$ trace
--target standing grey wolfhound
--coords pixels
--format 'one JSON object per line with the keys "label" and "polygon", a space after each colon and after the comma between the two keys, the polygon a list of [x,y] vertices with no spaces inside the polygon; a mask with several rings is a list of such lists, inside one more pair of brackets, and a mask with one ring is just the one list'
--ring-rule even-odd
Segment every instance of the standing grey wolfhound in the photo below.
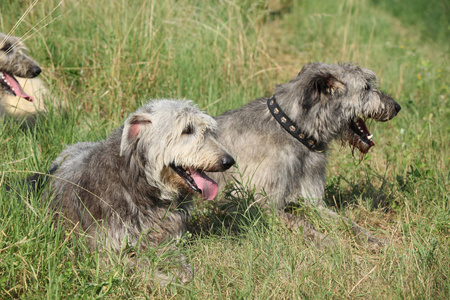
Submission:
{"label": "standing grey wolfhound", "polygon": [[0,33],[0,118],[4,113],[18,117],[31,117],[39,111],[45,111],[46,109],[42,98],[48,94],[48,91],[41,80],[36,77],[41,73],[41,69],[38,63],[25,54],[26,48],[19,38]]}
{"label": "standing grey wolfhound", "polygon": [[[277,86],[272,97],[258,99],[239,109],[227,112],[216,118],[220,129],[218,138],[235,158],[239,169],[244,172],[244,183],[250,180],[256,191],[264,190],[266,196],[259,195],[259,201],[280,211],[290,204],[297,202],[301,199],[319,208],[323,215],[338,217],[335,213],[324,207],[325,178],[327,147],[332,140],[337,139],[348,142],[350,146],[358,149],[363,153],[367,153],[374,143],[364,121],[369,118],[379,121],[389,121],[400,111],[400,106],[388,95],[378,90],[376,75],[370,70],[361,68],[351,63],[332,65],[321,63],[311,63],[304,66],[298,75],[288,83]],[[292,226],[301,226],[305,236],[319,242],[327,238],[318,232],[306,221],[288,214],[279,213]],[[353,232],[360,238],[369,242],[378,243],[376,239],[356,224],[352,223]],[[214,176],[222,190],[235,171],[231,169],[223,175]]]}
{"label": "standing grey wolfhound", "polygon": [[[201,194],[204,199],[212,200],[217,195],[218,187],[204,172],[220,172],[229,168],[234,164],[234,160],[221,144],[215,139],[217,126],[214,119],[191,105],[191,101],[159,100],[146,104],[128,117],[124,125],[113,132],[106,140],[98,142],[81,142],[68,147],[52,162],[50,170],[51,179],[42,196],[49,199],[57,212],[61,212],[71,226],[76,225],[87,233],[89,249],[120,251],[127,244],[143,250],[157,246],[164,241],[179,238],[185,230],[193,195]],[[157,281],[165,283],[175,277],[182,282],[188,282],[192,276],[191,267],[182,259],[179,263],[180,267],[171,274],[156,273]]]}

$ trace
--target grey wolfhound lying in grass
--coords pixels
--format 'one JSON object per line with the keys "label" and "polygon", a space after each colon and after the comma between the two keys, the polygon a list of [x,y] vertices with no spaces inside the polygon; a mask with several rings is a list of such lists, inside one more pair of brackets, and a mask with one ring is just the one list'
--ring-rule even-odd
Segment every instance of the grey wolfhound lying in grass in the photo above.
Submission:
{"label": "grey wolfhound lying in grass", "polygon": [[[261,204],[268,205],[280,211],[300,199],[319,208],[323,216],[339,217],[325,206],[324,201],[327,146],[332,140],[337,139],[348,142],[350,146],[358,149],[365,154],[374,144],[364,120],[369,118],[379,121],[387,121],[396,116],[401,107],[390,96],[378,90],[376,75],[370,70],[361,68],[351,63],[332,65],[321,63],[311,63],[304,66],[298,75],[289,82],[278,86],[273,96],[256,100],[237,110],[227,112],[216,118],[220,129],[218,138],[235,158],[239,169],[244,172],[242,181],[249,182],[258,191],[263,190],[266,196],[260,195],[258,200]],[[304,236],[318,242],[331,242],[331,240],[316,230],[305,220],[287,213],[279,213],[287,222],[290,227],[303,227]],[[372,236],[352,221],[351,226],[356,236],[360,241],[369,242],[375,247],[381,246],[376,238]],[[213,175],[222,190],[231,179],[236,169],[231,169],[222,175]]]}
{"label": "grey wolfhound lying in grass", "polygon": [[[81,142],[68,147],[54,160],[49,171],[51,179],[43,193],[43,199],[48,198],[57,212],[61,212],[68,226],[77,226],[87,233],[89,250],[111,251],[119,251],[127,244],[144,250],[158,246],[164,241],[180,238],[186,227],[193,196],[200,193],[204,199],[212,200],[217,194],[218,186],[204,172],[220,172],[229,168],[234,164],[234,160],[221,144],[215,139],[217,126],[214,119],[191,105],[191,101],[159,100],[146,104],[128,117],[124,125],[113,132],[108,139],[98,142]],[[173,272],[165,273],[156,271],[154,279],[164,285],[174,278],[182,282],[188,282],[192,276],[192,268],[182,258],[176,261],[178,266]],[[141,262],[144,266],[149,263]]]}
{"label": "grey wolfhound lying in grass", "polygon": [[36,77],[41,73],[41,69],[38,63],[34,60],[27,56],[24,52],[26,48],[19,38],[0,33],[0,117],[5,114],[11,115],[17,117],[32,119],[37,112],[46,110],[43,100],[49,93],[42,81]]}

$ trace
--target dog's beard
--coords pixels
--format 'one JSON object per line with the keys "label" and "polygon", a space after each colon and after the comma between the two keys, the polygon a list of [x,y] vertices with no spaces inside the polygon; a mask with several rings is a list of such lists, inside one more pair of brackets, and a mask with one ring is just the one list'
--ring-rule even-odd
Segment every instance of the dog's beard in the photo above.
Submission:
{"label": "dog's beard", "polygon": [[342,139],[346,141],[353,149],[357,148],[361,153],[366,154],[372,146],[376,144],[372,141],[373,136],[370,132],[365,122],[362,118],[358,117],[357,116],[356,120],[352,120],[349,124],[342,137]]}

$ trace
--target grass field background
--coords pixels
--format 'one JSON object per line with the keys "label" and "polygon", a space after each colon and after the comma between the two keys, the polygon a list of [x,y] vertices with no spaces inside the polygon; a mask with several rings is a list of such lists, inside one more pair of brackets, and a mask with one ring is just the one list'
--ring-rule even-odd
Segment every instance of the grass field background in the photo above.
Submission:
{"label": "grass field background", "polygon": [[[22,128],[19,122],[6,118],[0,125],[0,298],[50,299],[67,298],[144,299],[151,298],[235,299],[359,298],[364,299],[448,299],[450,295],[450,212],[449,193],[450,75],[450,3],[438,0],[420,1],[369,0],[321,1],[193,1],[157,0],[25,1],[2,0],[0,8],[0,31],[23,37],[30,53],[44,67],[42,76],[55,96],[67,105],[65,110],[53,109],[32,128]],[[382,253],[372,253],[355,243],[345,226],[331,226],[307,210],[307,217],[322,230],[339,240],[339,245],[331,249],[319,249],[306,243],[300,233],[290,232],[270,214],[245,215],[238,230],[231,230],[216,220],[213,207],[199,207],[193,220],[194,228],[209,228],[202,223],[213,222],[214,230],[197,230],[187,234],[180,251],[189,257],[196,271],[194,281],[184,286],[175,284],[161,289],[150,289],[138,274],[128,274],[122,264],[102,269],[95,254],[87,254],[82,240],[52,225],[46,204],[39,201],[39,196],[20,190],[11,195],[4,190],[6,185],[24,178],[32,172],[45,172],[49,164],[66,145],[81,141],[103,139],[133,111],[149,98],[189,98],[212,116],[239,107],[255,98],[272,95],[275,85],[293,78],[305,63],[312,61],[333,63],[353,61],[376,72],[381,82],[381,89],[390,93],[402,106],[401,113],[389,123],[370,124],[376,146],[362,160],[337,143],[332,146],[327,173],[327,202],[342,215],[350,218],[389,243]],[[246,195],[242,201],[251,201],[251,195]]]}

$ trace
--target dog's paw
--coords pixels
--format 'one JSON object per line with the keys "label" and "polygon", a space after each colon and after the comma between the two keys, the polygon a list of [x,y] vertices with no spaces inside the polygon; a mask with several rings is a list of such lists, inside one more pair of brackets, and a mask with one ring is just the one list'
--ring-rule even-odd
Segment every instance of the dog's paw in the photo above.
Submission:
{"label": "dog's paw", "polygon": [[369,251],[374,253],[378,253],[383,251],[387,246],[387,242],[384,240],[376,237],[361,227],[356,225],[357,226],[353,226],[353,232],[357,243],[365,248]]}
{"label": "dog's paw", "polygon": [[382,252],[386,249],[387,245],[387,241],[386,241],[383,239],[376,238],[375,236],[370,235],[366,242],[365,246],[367,250],[374,253],[378,253]]}
{"label": "dog's paw", "polygon": [[189,283],[193,278],[193,267],[188,264],[178,265],[177,268],[169,271],[167,270],[155,270],[151,279],[150,286],[156,286],[163,287],[167,286],[172,283],[176,283],[183,284]]}
{"label": "dog's paw", "polygon": [[190,264],[186,263],[180,263],[179,269],[177,271],[175,275],[177,279],[180,283],[185,284],[189,282],[193,279],[194,272],[193,268]]}
{"label": "dog's paw", "polygon": [[277,214],[277,215],[288,229],[293,232],[297,232],[301,231],[305,240],[309,242],[313,242],[318,248],[328,248],[333,246],[338,243],[332,238],[316,230],[312,224],[301,217],[296,215],[291,214],[289,213],[281,212]]}

